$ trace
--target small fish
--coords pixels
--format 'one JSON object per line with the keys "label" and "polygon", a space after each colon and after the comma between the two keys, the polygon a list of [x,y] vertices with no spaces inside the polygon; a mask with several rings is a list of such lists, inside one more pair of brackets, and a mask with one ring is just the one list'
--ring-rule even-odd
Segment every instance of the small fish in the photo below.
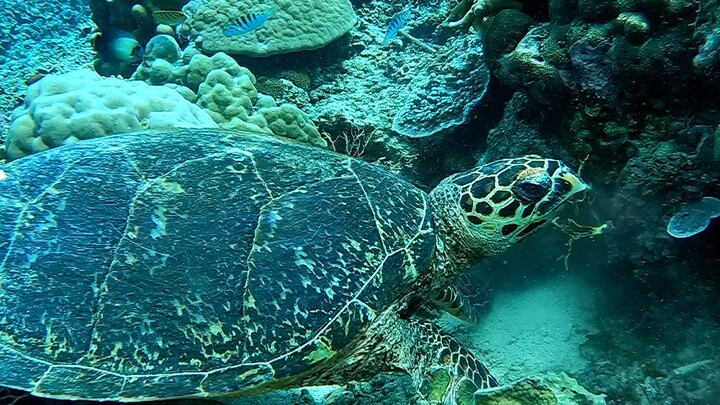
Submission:
{"label": "small fish", "polygon": [[37,82],[52,72],[48,69],[40,68],[36,69],[35,73],[27,78],[25,81],[25,85],[29,86]]}
{"label": "small fish", "polygon": [[390,21],[388,26],[388,30],[383,42],[383,46],[384,45],[388,44],[395,36],[401,28],[402,28],[406,25],[411,15],[411,10],[405,10],[394,15]]}
{"label": "small fish", "polygon": [[159,24],[163,24],[173,26],[177,25],[183,22],[187,19],[187,15],[183,11],[177,10],[155,10],[152,14],[154,20]]}
{"label": "small fish", "polygon": [[103,59],[113,62],[130,63],[135,63],[141,60],[144,55],[144,49],[131,33],[120,30],[111,29],[96,33],[91,37],[94,49],[100,54]]}
{"label": "small fish", "polygon": [[237,17],[232,22],[224,31],[225,36],[229,36],[244,35],[259,28],[264,25],[267,20],[275,13],[275,9],[271,8],[261,13],[251,13]]}

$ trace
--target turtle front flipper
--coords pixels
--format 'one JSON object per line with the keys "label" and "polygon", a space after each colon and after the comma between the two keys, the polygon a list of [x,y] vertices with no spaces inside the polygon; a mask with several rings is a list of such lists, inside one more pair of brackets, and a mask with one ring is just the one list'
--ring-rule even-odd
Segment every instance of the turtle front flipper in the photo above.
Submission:
{"label": "turtle front flipper", "polygon": [[476,312],[467,297],[454,285],[446,286],[443,290],[437,292],[432,301],[434,305],[451,315],[459,319],[466,321],[474,321],[478,319]]}
{"label": "turtle front flipper", "polygon": [[404,321],[398,320],[384,332],[386,339],[391,343],[392,361],[394,366],[404,370],[410,374],[421,395],[430,403],[448,405],[475,405],[474,393],[480,390],[499,386],[497,381],[477,358],[452,337],[445,333],[437,326],[427,321],[415,320]]}

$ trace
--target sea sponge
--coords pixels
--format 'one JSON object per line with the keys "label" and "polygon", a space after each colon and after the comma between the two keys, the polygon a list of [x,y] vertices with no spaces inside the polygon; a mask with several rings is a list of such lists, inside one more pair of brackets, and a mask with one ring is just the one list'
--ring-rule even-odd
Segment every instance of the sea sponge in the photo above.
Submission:
{"label": "sea sponge", "polygon": [[[357,17],[349,0],[278,0],[263,2],[261,7],[251,0],[194,0],[182,9],[188,15],[188,19],[178,28],[180,33],[196,41],[197,46],[205,52],[213,53],[222,52],[260,57],[321,48],[348,32],[356,23]],[[262,26],[245,34],[230,36],[224,34],[225,29],[235,18],[253,13],[261,13],[273,8],[273,14]]]}
{"label": "sea sponge", "polygon": [[103,78],[91,70],[80,70],[58,75],[49,75],[29,87],[23,105],[14,110],[6,142],[8,159],[13,160],[27,155],[81,140],[147,129],[192,128],[217,128],[216,124],[207,112],[186,100],[176,91],[166,87],[149,85],[141,81],[127,81],[115,78]]}
{"label": "sea sponge", "polygon": [[676,238],[686,238],[700,233],[705,230],[713,218],[720,216],[720,200],[714,197],[705,197],[700,200],[682,207],[671,219],[667,226],[667,233]]}

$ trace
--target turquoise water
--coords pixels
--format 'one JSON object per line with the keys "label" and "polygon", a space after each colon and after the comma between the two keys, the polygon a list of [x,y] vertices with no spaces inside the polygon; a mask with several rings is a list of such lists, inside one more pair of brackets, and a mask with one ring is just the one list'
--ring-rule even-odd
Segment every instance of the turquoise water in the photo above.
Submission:
{"label": "turquoise water", "polygon": [[720,404],[720,272],[720,0],[533,1],[493,0],[417,0],[407,3],[376,0],[161,0],[7,1],[0,25],[0,404],[166,401],[248,404],[485,404],[508,398],[530,378],[534,397],[516,401],[534,405],[542,395],[559,404]]}

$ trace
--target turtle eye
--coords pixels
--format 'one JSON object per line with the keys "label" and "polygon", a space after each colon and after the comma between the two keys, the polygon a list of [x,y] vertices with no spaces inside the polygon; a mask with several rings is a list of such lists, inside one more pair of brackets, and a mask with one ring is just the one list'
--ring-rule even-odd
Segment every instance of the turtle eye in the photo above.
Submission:
{"label": "turtle eye", "polygon": [[544,198],[552,189],[552,180],[549,175],[543,171],[542,173],[536,176],[528,177],[519,180],[513,185],[511,189],[515,197],[521,202],[525,204],[529,204],[538,202]]}

